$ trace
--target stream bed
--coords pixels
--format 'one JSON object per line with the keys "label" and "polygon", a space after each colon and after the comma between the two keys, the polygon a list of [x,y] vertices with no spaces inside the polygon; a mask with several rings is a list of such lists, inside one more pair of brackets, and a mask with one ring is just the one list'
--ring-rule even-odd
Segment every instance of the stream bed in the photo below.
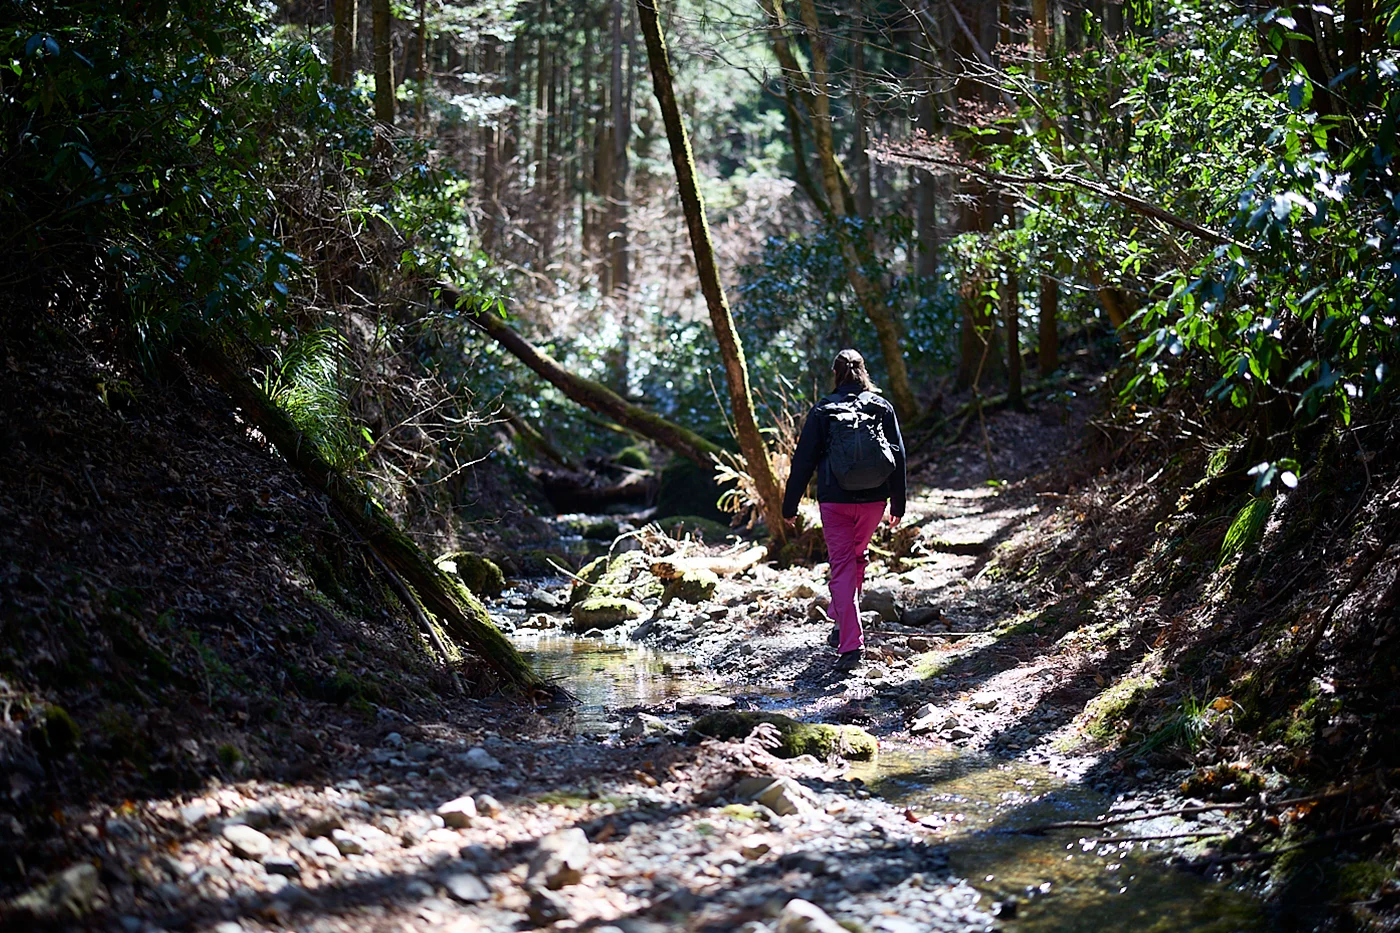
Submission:
{"label": "stream bed", "polygon": [[[1267,929],[1258,901],[1245,891],[1167,865],[1170,842],[1152,841],[1109,844],[1091,841],[1072,829],[1034,836],[1016,830],[1055,821],[1092,819],[1108,811],[1133,806],[1057,776],[1041,765],[883,741],[877,761],[852,765],[847,777],[860,780],[876,795],[895,807],[908,808],[932,828],[929,840],[947,847],[952,870],[983,895],[983,905],[1015,904],[1002,910],[1001,928],[1012,931],[1105,931],[1221,933]],[[724,693],[738,697],[742,705],[791,712],[802,698],[776,691],[724,688],[683,655],[667,654],[628,644],[578,638],[553,630],[524,630],[513,637],[538,669],[564,686],[578,701],[571,711],[579,735],[606,736],[634,709],[663,706],[681,694]],[[1171,834],[1182,826],[1155,821],[1135,825],[1122,835]]]}

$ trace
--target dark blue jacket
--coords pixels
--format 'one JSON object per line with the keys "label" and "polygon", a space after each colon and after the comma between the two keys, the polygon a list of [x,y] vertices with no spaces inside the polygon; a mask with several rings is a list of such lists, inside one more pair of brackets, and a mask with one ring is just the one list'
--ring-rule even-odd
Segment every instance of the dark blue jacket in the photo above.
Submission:
{"label": "dark blue jacket", "polygon": [[[783,503],[783,516],[790,518],[797,514],[798,504],[810,481],[813,473],[817,472],[817,497],[820,502],[845,503],[859,503],[889,500],[891,516],[903,517],[906,506],[906,453],[894,409],[885,398],[877,398],[884,410],[883,424],[885,436],[894,445],[895,469],[884,485],[866,490],[846,490],[841,487],[827,465],[828,432],[830,419],[819,402],[808,414],[793,456]],[[832,395],[825,397],[822,401],[836,400],[859,394],[864,389],[858,383],[840,385]]]}

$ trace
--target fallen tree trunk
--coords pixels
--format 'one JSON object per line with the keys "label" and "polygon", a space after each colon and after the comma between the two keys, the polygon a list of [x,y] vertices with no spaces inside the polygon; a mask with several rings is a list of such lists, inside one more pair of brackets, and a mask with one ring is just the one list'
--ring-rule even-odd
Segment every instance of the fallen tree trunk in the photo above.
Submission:
{"label": "fallen tree trunk", "polygon": [[535,472],[546,497],[557,512],[593,512],[608,506],[629,503],[641,504],[653,500],[659,488],[659,482],[655,475],[642,471],[633,471],[619,482],[600,485],[596,474],[584,471],[540,470]]}
{"label": "fallen tree trunk", "polygon": [[[531,369],[561,390],[571,400],[618,423],[695,462],[707,471],[714,471],[714,458],[723,450],[702,436],[627,401],[602,384],[571,372],[536,347],[497,316],[489,312],[479,312],[470,317],[473,322]],[[470,300],[449,285],[439,285],[442,300],[458,308],[465,308]]]}
{"label": "fallen tree trunk", "polygon": [[736,553],[713,556],[677,557],[652,562],[651,573],[659,579],[666,580],[678,578],[689,572],[705,570],[720,576],[731,576],[742,572],[754,566],[766,558],[768,553],[768,547],[760,545]]}
{"label": "fallen tree trunk", "polygon": [[328,496],[342,517],[421,603],[423,608],[432,613],[450,636],[471,647],[501,679],[505,688],[527,693],[547,690],[547,685],[490,620],[483,606],[462,584],[437,567],[366,492],[322,459],[314,444],[296,426],[210,338],[203,338],[188,343],[191,361],[218,384],[242,411],[244,417],[268,438],[279,454],[316,488]]}

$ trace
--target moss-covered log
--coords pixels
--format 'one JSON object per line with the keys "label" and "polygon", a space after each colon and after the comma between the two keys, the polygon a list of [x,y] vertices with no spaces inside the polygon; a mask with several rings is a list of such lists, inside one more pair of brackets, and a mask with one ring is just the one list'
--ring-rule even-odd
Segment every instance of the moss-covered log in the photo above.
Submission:
{"label": "moss-covered log", "polygon": [[426,610],[432,613],[450,636],[470,646],[501,678],[505,687],[526,692],[546,689],[545,683],[492,622],[480,602],[458,581],[435,565],[359,485],[348,479],[323,459],[313,442],[300,431],[284,411],[274,404],[210,337],[203,337],[188,341],[190,359],[228,394],[243,413],[268,439],[276,449],[306,480],[329,497],[345,521],[362,537],[378,557],[411,588]]}
{"label": "moss-covered log", "polygon": [[772,752],[779,758],[792,758],[805,754],[824,759],[835,753],[848,760],[872,760],[878,755],[878,741],[869,733],[858,726],[800,722],[778,713],[724,710],[703,716],[695,722],[691,732],[693,738],[744,739],[757,727],[764,724],[774,726],[780,742]]}
{"label": "moss-covered log", "polygon": [[[715,457],[722,449],[698,434],[627,401],[604,385],[571,372],[531,343],[499,317],[489,311],[476,314],[472,319],[478,326],[539,375],[558,388],[573,401],[593,411],[611,418],[623,426],[698,464],[708,472],[713,471]],[[458,307],[465,307],[470,303],[460,292],[443,284],[439,290],[443,302]]]}

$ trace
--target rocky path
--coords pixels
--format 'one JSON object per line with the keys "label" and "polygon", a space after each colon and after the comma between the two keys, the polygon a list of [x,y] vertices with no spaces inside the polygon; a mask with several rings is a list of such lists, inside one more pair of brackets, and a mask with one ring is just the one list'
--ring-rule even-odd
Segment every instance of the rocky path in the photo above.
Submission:
{"label": "rocky path", "polygon": [[[798,718],[865,725],[902,756],[961,753],[987,761],[1038,763],[1077,779],[1094,761],[1056,751],[1082,707],[1068,656],[1034,651],[1036,635],[983,579],[989,551],[1015,533],[1036,506],[984,491],[930,490],[912,505],[904,537],[879,541],[864,601],[872,633],[870,662],[848,677],[833,673],[820,609],[821,569],[779,572],[765,566],[724,582],[702,603],[648,601],[649,619],[614,633],[678,654],[610,681],[617,690],[574,707],[538,712],[501,703],[460,705],[435,721],[412,721],[395,710],[326,722],[315,740],[336,751],[336,773],[317,783],[244,782],[170,799],[72,809],[61,815],[91,855],[23,901],[28,914],[60,927],[72,920],[111,930],[487,931],[554,929],[784,933],[967,931],[995,929],[1012,912],[956,876],[946,841],[975,802],[964,796],[913,808],[872,795],[839,759],[775,759],[758,735],[744,741],[687,743],[681,733],[697,714],[717,707],[787,710]],[[497,609],[506,624],[553,627],[562,619],[530,608],[524,591],[510,593]],[[989,824],[999,817],[1002,797],[1024,807],[1054,793],[1019,775],[992,799]],[[577,672],[608,663],[583,642],[567,640]]]}

